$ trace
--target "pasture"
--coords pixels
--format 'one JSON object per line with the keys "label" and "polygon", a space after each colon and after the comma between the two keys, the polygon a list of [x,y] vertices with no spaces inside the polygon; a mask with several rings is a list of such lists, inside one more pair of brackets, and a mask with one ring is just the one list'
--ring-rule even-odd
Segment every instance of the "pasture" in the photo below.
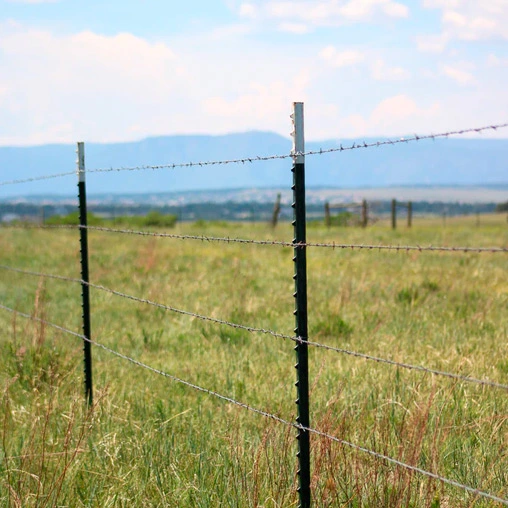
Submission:
{"label": "pasture", "polygon": [[[283,507],[298,506],[295,429],[137,366],[93,346],[94,406],[88,411],[83,402],[82,340],[46,325],[0,309],[0,383],[1,391],[0,502],[1,506],[156,507]],[[307,247],[309,341],[385,359],[508,385],[508,253],[378,250]],[[504,388],[476,384],[310,346],[311,428],[508,500],[508,391]],[[89,231],[90,281],[118,291],[203,316],[292,335],[294,316],[292,247],[174,239]],[[133,359],[291,422],[295,420],[295,342],[267,334],[251,332],[156,307],[91,288],[92,339]],[[497,502],[427,477],[322,436],[311,435],[313,506],[382,507],[497,507]],[[508,247],[507,217],[501,215],[464,218],[415,219],[413,228],[390,229],[387,221],[368,228],[331,228],[308,223],[308,242],[365,245]],[[0,265],[80,279],[78,231],[74,230],[1,228],[0,233]],[[75,283],[0,270],[0,304],[81,333],[81,287]],[[273,230],[263,223],[180,223],[168,232],[186,235],[292,241],[292,227],[285,222]]]}

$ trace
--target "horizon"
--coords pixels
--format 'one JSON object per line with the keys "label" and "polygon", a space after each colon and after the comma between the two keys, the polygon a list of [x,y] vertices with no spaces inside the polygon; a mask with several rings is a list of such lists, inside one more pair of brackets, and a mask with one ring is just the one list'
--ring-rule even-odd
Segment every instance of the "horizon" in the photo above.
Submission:
{"label": "horizon", "polygon": [[[431,185],[427,184],[343,187],[307,186],[307,196],[309,203],[353,196],[358,199],[376,199],[382,201],[388,201],[394,197],[398,200],[411,200],[415,202],[474,204],[503,203],[507,201],[508,182],[490,185],[486,184],[461,185],[455,184]],[[291,197],[291,189],[279,186],[272,187],[249,187],[214,189],[196,189],[168,191],[138,192],[90,192],[88,195],[90,203],[97,201],[103,204],[114,203],[122,204],[123,200],[133,200],[138,204],[155,204],[148,199],[170,199],[176,196],[189,200],[180,204],[237,202],[242,203],[271,203],[278,193],[283,194],[283,200]],[[77,202],[77,195],[49,193],[26,195],[0,196],[0,204],[36,204],[42,206],[46,205],[51,206],[60,203]],[[264,194],[269,193],[274,194],[269,199],[265,194],[264,199],[255,199],[254,193]],[[240,196],[246,192],[250,193],[250,199]],[[224,196],[230,195],[228,201],[220,198]],[[203,199],[208,195],[216,198]]]}
{"label": "horizon", "polygon": [[[50,143],[33,144],[31,145],[20,144],[2,145],[0,142],[0,148],[37,148],[49,146],[72,146],[79,142],[84,142],[85,144],[102,145],[134,144],[154,139],[195,137],[198,138],[222,138],[230,136],[254,134],[273,135],[284,139],[289,143],[293,142],[290,135],[285,136],[276,132],[255,129],[249,130],[221,133],[188,133],[166,134],[149,135],[141,138],[129,139],[121,141],[92,141],[82,140]],[[311,139],[305,139],[305,142],[310,144],[322,142],[336,143],[340,141],[356,142],[369,141],[397,140],[402,138],[414,136],[416,134],[421,137],[435,135],[439,136],[440,132],[434,131],[435,132],[401,133],[388,136],[379,135],[333,138]],[[440,139],[474,141],[508,141],[508,128],[506,131],[506,137],[499,136],[496,129],[489,129],[485,132],[475,136],[452,134],[443,137]],[[472,126],[471,129],[478,127],[487,127],[485,126]]]}
{"label": "horizon", "polygon": [[[289,179],[288,169],[291,165],[290,140],[274,133],[256,131],[223,136],[175,136],[153,137],[137,142],[85,144],[85,156],[90,192],[97,194],[139,194],[177,191],[184,192],[254,188],[282,188]],[[308,141],[305,148],[308,167],[307,182],[308,188],[358,188],[468,186],[484,188],[507,185],[506,158],[508,151],[508,139],[484,138],[440,137],[431,139],[413,136],[384,140],[364,138],[368,143],[364,145],[361,140]],[[25,147],[0,147],[0,196],[51,194],[74,195],[75,163],[75,143]],[[17,189],[17,184],[23,184],[23,191]]]}

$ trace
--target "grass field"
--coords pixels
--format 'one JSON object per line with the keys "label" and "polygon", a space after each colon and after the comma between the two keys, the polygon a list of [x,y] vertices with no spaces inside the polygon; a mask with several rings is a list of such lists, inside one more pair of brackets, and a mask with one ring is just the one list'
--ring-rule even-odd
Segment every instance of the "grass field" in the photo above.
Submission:
{"label": "grass field", "polygon": [[[18,507],[176,507],[283,507],[298,506],[295,429],[160,376],[93,347],[95,402],[90,411],[83,404],[82,344],[78,338],[0,309],[0,384],[1,390],[0,505]],[[508,384],[508,257],[506,253],[420,252],[308,248],[309,340],[406,363]],[[396,367],[317,348],[310,348],[311,427],[508,500],[508,394],[505,389],[483,386]],[[91,282],[190,312],[292,335],[294,306],[292,248],[269,245],[247,245],[148,237],[89,231]],[[219,325],[91,289],[92,336],[98,342],[165,372],[294,422],[295,415],[294,342]],[[311,436],[313,506],[384,507],[490,507],[498,503],[394,465],[320,436]],[[508,246],[508,227],[505,216],[483,216],[478,227],[475,218],[415,220],[413,229],[390,230],[386,222],[367,229],[308,227],[308,241],[365,244],[475,246]],[[0,229],[0,265],[79,278],[79,242],[76,230]],[[0,304],[81,332],[80,285],[1,270]],[[291,241],[291,225],[281,223],[274,232],[266,224],[198,224],[178,224],[170,233]]]}

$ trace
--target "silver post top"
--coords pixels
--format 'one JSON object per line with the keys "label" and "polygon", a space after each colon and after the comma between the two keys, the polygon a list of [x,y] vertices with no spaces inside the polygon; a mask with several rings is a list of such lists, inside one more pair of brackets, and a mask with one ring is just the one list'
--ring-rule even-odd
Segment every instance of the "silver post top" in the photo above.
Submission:
{"label": "silver post top", "polygon": [[85,163],[84,146],[84,142],[77,142],[77,148],[76,152],[77,154],[76,166],[78,177],[78,182],[85,182]]}
{"label": "silver post top", "polygon": [[293,102],[293,114],[291,115],[293,126],[293,132],[291,133],[293,141],[292,153],[295,163],[304,163],[304,155],[302,155],[305,150],[304,133],[304,104],[301,102]]}

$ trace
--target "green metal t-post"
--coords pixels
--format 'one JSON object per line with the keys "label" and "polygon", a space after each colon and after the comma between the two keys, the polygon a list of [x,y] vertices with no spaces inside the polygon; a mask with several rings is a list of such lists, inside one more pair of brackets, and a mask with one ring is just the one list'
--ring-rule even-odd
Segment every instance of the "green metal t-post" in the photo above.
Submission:
{"label": "green metal t-post", "polygon": [[310,508],[311,501],[310,482],[310,437],[307,429],[310,425],[309,406],[308,339],[307,304],[306,233],[305,173],[304,154],[304,136],[303,103],[294,103],[292,116],[294,125],[293,140],[293,198],[294,218],[293,222],[294,230],[294,255],[293,259],[295,268],[294,278],[295,282],[295,333],[299,341],[295,347],[297,359],[295,367],[297,371],[297,399],[298,411],[297,422],[302,428],[298,428],[299,489],[300,508]]}
{"label": "green metal t-post", "polygon": [[90,406],[93,402],[92,377],[91,332],[90,305],[89,290],[88,244],[87,237],[87,208],[86,195],[84,142],[78,142],[77,147],[77,162],[79,205],[80,241],[81,265],[82,291],[82,302],[83,334],[85,338],[83,342],[84,358],[84,370],[85,398]]}

